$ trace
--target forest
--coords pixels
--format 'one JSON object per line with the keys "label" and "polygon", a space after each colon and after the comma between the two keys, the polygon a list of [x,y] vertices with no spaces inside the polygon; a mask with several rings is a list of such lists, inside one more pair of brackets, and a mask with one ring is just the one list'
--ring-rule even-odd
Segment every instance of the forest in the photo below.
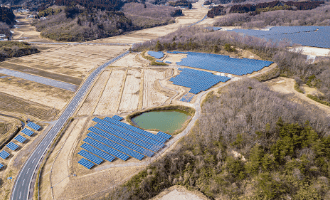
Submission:
{"label": "forest", "polygon": [[214,16],[226,15],[226,11],[225,7],[224,7],[220,5],[218,6],[212,7],[209,11],[208,10],[207,17],[212,18],[216,17]]}
{"label": "forest", "polygon": [[188,7],[186,8],[191,9],[192,7],[192,3],[187,1],[188,0],[180,0],[176,1],[169,1],[168,4],[170,6],[175,6],[173,7],[179,6]]}
{"label": "forest", "polygon": [[315,8],[319,6],[325,2],[323,1],[310,1],[300,2],[286,1],[288,2],[282,1],[275,1],[271,2],[267,2],[254,4],[250,4],[234,5],[230,8],[230,13],[245,13],[252,12],[252,14],[259,14],[260,12],[264,12],[276,10],[310,10]]}
{"label": "forest", "polygon": [[7,58],[16,57],[20,57],[26,55],[30,55],[36,53],[40,52],[39,51],[36,47],[32,46],[28,43],[24,42],[3,41],[1,41],[0,44],[0,61],[2,61],[6,59]]}
{"label": "forest", "polygon": [[6,7],[2,7],[1,5],[0,10],[0,22],[3,22],[10,26],[14,25],[15,21],[15,16],[12,10]]}
{"label": "forest", "polygon": [[242,28],[262,28],[268,26],[310,26],[314,25],[325,26],[330,26],[330,5],[326,5],[321,7],[310,10],[300,10],[294,11],[290,10],[263,12],[257,15],[251,15],[247,13],[234,13],[228,14],[220,18],[215,22],[214,26],[242,26]]}
{"label": "forest", "polygon": [[60,7],[56,6],[51,7],[39,12],[38,18],[39,17],[47,16],[46,20],[42,20],[36,19],[33,24],[41,34],[44,37],[59,41],[83,41],[114,36],[129,31],[163,25],[174,22],[174,17],[182,14],[182,10],[175,8],[166,6],[154,5],[147,3],[143,4],[139,3],[126,3],[121,9],[120,11],[112,11],[99,9],[90,7],[86,8],[78,5],[66,7],[64,6]]}
{"label": "forest", "polygon": [[288,97],[272,91],[262,83],[252,79],[247,79],[242,81],[231,84],[217,93],[210,94],[202,105],[202,114],[190,134],[183,139],[171,152],[152,164],[145,170],[141,172],[121,187],[112,192],[111,199],[147,199],[156,195],[164,189],[176,185],[182,185],[190,189],[200,191],[211,199],[321,199],[330,199],[329,184],[330,132],[329,117],[322,117],[326,114],[312,106],[307,106],[291,102]]}

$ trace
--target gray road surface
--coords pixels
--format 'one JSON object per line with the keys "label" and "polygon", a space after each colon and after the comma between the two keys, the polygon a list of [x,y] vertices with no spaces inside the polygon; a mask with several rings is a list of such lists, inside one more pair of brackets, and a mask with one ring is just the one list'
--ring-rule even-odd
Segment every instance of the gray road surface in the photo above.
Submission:
{"label": "gray road surface", "polygon": [[103,69],[115,61],[121,58],[130,52],[127,51],[117,57],[102,65],[92,72],[79,89],[76,94],[61,115],[58,120],[54,125],[46,134],[46,135],[27,160],[24,165],[16,179],[11,196],[11,200],[27,200],[32,194],[29,193],[31,186],[32,178],[38,167],[38,163],[42,160],[43,156],[48,149],[54,139],[59,132],[65,124],[66,122],[72,115],[75,111],[78,105],[83,98],[93,82]]}
{"label": "gray road surface", "polygon": [[0,74],[5,74],[7,75],[16,77],[31,81],[39,83],[46,85],[63,89],[75,92],[79,86],[68,83],[47,78],[29,74],[12,70],[1,68],[0,69]]}

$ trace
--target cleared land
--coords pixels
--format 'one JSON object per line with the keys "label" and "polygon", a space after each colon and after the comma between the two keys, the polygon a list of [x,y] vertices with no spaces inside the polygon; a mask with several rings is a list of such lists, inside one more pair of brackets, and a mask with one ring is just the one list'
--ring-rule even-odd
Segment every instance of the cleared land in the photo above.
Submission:
{"label": "cleared land", "polygon": [[112,73],[109,79],[101,97],[97,106],[94,112],[94,115],[111,115],[117,113],[120,101],[121,93],[122,88],[124,83],[123,81],[126,75],[126,71],[124,70],[112,70]]}
{"label": "cleared land", "polygon": [[150,200],[173,200],[171,199],[180,200],[207,200],[208,198],[201,193],[202,192],[194,191],[190,191],[185,188],[186,187],[180,186],[172,186],[153,198]]}
{"label": "cleared land", "polygon": [[91,114],[94,110],[98,102],[99,98],[99,97],[104,89],[105,85],[105,84],[109,78],[111,71],[104,71],[100,76],[85,100],[82,106],[79,110],[77,115],[79,116],[83,116]]}
{"label": "cleared land", "polygon": [[139,102],[139,96],[141,91],[140,90],[141,73],[140,70],[129,69],[127,73],[124,90],[123,91],[122,97],[118,112],[128,112],[137,110]]}
{"label": "cleared land", "polygon": [[159,105],[165,102],[168,98],[165,94],[162,93],[155,89],[155,81],[157,81],[160,79],[164,79],[166,76],[166,70],[158,71],[160,70],[145,69],[144,72],[143,100],[143,108],[153,107],[154,106]]}

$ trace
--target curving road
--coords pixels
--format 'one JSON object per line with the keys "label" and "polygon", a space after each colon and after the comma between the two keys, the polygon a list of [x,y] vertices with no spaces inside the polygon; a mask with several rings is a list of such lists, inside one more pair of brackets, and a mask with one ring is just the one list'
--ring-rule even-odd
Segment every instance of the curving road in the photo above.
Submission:
{"label": "curving road", "polygon": [[75,111],[78,105],[83,98],[93,82],[103,69],[115,61],[119,59],[129,53],[127,50],[126,52],[122,54],[102,65],[90,74],[83,84],[76,93],[74,97],[60,116],[57,121],[52,128],[51,128],[43,139],[33,152],[25,163],[19,174],[16,179],[15,182],[11,197],[12,200],[27,200],[32,194],[29,193],[31,186],[32,178],[35,172],[37,171],[39,162],[42,160],[43,156],[48,149],[54,139],[59,132],[65,124]]}

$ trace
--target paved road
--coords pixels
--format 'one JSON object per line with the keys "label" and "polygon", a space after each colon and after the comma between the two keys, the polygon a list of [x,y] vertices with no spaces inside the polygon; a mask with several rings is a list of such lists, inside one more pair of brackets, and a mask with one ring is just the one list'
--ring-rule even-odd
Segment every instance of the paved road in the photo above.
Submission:
{"label": "paved road", "polygon": [[44,138],[36,148],[25,163],[18,176],[16,179],[11,197],[12,200],[26,200],[33,194],[29,194],[30,185],[32,180],[33,175],[36,171],[38,167],[38,163],[42,160],[42,157],[48,149],[54,139],[59,132],[65,124],[66,122],[72,115],[75,111],[78,105],[83,98],[96,77],[98,76],[103,69],[115,61],[119,59],[129,53],[128,51],[124,53],[106,63],[99,67],[89,75],[89,76],[83,84],[79,89],[74,97],[71,101],[58,119],[58,120],[55,124],[49,131]]}

